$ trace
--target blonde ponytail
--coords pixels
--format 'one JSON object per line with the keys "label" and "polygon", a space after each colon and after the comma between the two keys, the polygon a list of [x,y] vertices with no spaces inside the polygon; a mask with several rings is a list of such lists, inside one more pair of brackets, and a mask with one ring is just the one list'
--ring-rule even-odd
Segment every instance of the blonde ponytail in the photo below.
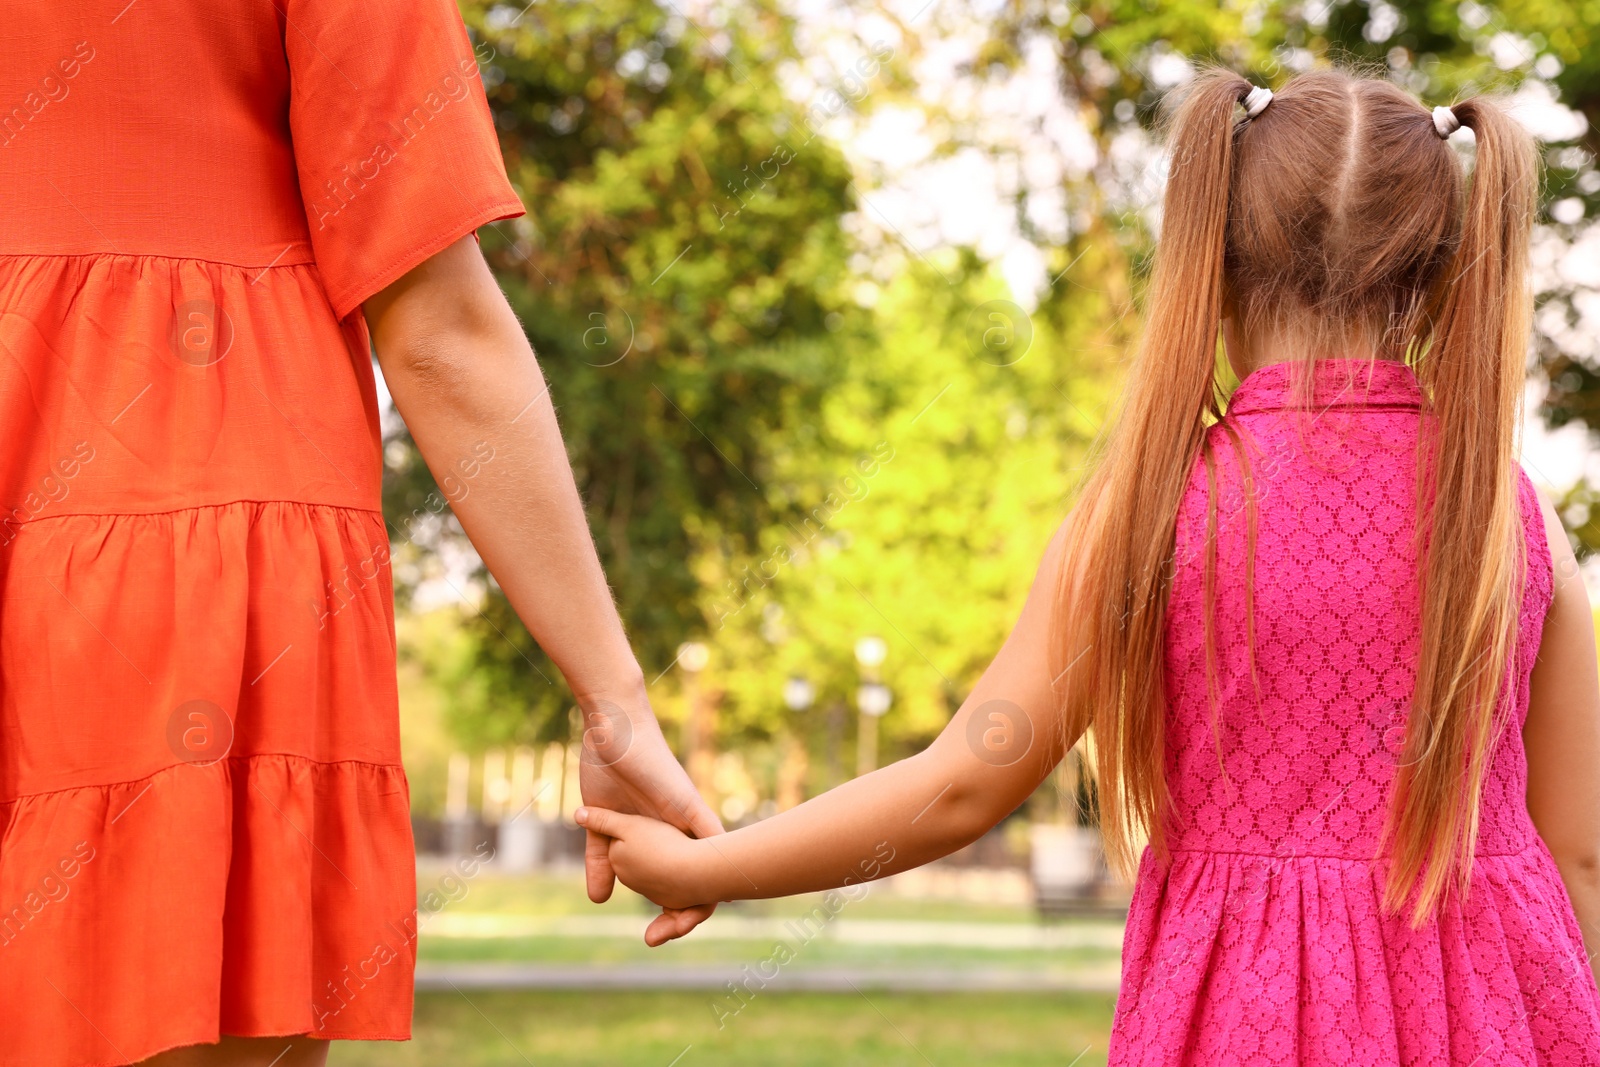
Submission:
{"label": "blonde ponytail", "polygon": [[1170,119],[1171,165],[1165,194],[1161,236],[1146,300],[1147,325],[1102,462],[1086,484],[1069,538],[1070,573],[1063,576],[1062,601],[1074,607],[1059,614],[1057,682],[1074,736],[1086,724],[1094,730],[1101,823],[1109,859],[1125,872],[1135,866],[1134,842],[1143,830],[1164,856],[1160,818],[1167,805],[1163,761],[1164,709],[1161,658],[1175,515],[1193,465],[1205,439],[1206,417],[1220,414],[1214,381],[1221,313],[1235,125],[1252,84],[1232,72],[1214,68],[1200,73]]}
{"label": "blonde ponytail", "polygon": [[1525,567],[1514,431],[1525,378],[1531,315],[1527,270],[1528,247],[1537,191],[1537,161],[1532,138],[1493,101],[1482,97],[1454,105],[1453,116],[1477,135],[1476,157],[1458,251],[1446,277],[1433,343],[1419,364],[1419,377],[1431,394],[1434,417],[1424,424],[1418,530],[1423,604],[1422,635],[1415,691],[1404,751],[1395,781],[1385,843],[1393,858],[1384,904],[1397,911],[1421,876],[1411,922],[1420,923],[1449,888],[1466,891],[1474,853],[1482,782],[1489,753],[1508,712],[1505,671],[1515,645]]}

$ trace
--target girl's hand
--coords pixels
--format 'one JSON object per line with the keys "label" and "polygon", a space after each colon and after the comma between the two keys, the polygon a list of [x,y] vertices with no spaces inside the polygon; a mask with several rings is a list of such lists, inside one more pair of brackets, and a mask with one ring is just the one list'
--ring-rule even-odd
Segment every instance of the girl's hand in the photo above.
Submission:
{"label": "girl's hand", "polygon": [[703,887],[707,868],[704,843],[688,836],[674,826],[647,817],[625,814],[587,805],[574,813],[577,824],[608,839],[609,864],[619,881],[669,912],[708,904]]}
{"label": "girl's hand", "polygon": [[[586,720],[579,776],[583,802],[591,808],[658,819],[701,838],[723,833],[723,827],[698,793],[662,736],[642,687],[630,695],[623,693],[620,704],[594,693],[581,700]],[[610,897],[614,879],[609,857],[609,840],[591,829],[586,835],[585,863],[590,900],[601,904]],[[713,913],[714,903],[683,909],[666,909],[648,926],[645,942],[653,947],[686,934]]]}

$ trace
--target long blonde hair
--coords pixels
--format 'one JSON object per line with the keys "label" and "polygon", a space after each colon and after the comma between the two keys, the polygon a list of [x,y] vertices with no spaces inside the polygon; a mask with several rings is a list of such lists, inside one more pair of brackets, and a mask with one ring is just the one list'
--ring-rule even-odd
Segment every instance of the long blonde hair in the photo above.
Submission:
{"label": "long blonde hair", "polygon": [[[1398,912],[1415,891],[1412,925],[1423,923],[1451,887],[1465,891],[1473,858],[1484,769],[1505,712],[1502,685],[1517,635],[1524,565],[1514,440],[1531,319],[1526,257],[1537,192],[1537,158],[1531,138],[1489,97],[1454,104],[1455,117],[1476,134],[1477,149],[1469,193],[1462,165],[1421,102],[1390,82],[1329,68],[1295,76],[1254,119],[1239,108],[1252,85],[1234,72],[1207,67],[1167,106],[1166,125],[1171,162],[1142,338],[1112,429],[1069,524],[1067,560],[1056,615],[1057,686],[1072,736],[1089,727],[1106,855],[1118,870],[1131,873],[1142,833],[1160,859],[1167,859],[1163,635],[1178,507],[1191,471],[1206,450],[1206,427],[1223,416],[1217,354],[1224,293],[1246,331],[1291,329],[1315,354],[1334,355],[1355,345],[1413,363],[1428,401],[1418,452],[1417,529],[1422,632],[1412,707],[1380,851],[1391,859],[1384,906]],[[1208,545],[1206,591],[1208,659],[1214,605],[1214,545]],[[1253,504],[1246,557],[1255,554]]]}

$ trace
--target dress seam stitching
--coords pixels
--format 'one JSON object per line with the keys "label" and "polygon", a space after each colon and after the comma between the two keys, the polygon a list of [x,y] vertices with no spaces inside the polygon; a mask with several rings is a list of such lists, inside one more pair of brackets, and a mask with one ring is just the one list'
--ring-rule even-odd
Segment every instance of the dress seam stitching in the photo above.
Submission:
{"label": "dress seam stitching", "polygon": [[65,787],[20,795],[0,801],[0,807],[14,805],[26,800],[88,790],[106,790],[142,783],[159,775],[188,766],[208,766],[221,762],[249,761],[267,758],[296,760],[322,767],[349,765],[365,766],[383,770],[397,770],[403,772],[403,763],[379,763],[368,760],[349,759],[335,760],[322,760],[296,753],[282,752],[262,752],[245,755],[222,756],[217,760],[178,763],[159,768],[151,773],[132,779]]}
{"label": "dress seam stitching", "polygon": [[0,525],[8,524],[17,529],[48,522],[77,518],[118,518],[171,516],[187,512],[220,509],[242,504],[262,506],[279,505],[347,511],[382,517],[381,509],[347,505],[316,503],[295,500],[239,498],[234,500],[208,504],[192,505],[157,511],[129,512],[75,512],[38,517],[20,521],[0,518]]}
{"label": "dress seam stitching", "polygon": [[[1287,856],[1279,856],[1269,853],[1239,850],[1196,848],[1171,848],[1172,854],[1241,856],[1286,862],[1299,859],[1329,859],[1343,862],[1369,864],[1387,862],[1389,857],[1353,857],[1316,853],[1298,853]],[[1535,848],[1534,843],[1513,851],[1492,853],[1476,852],[1476,858],[1481,859],[1519,856]]]}
{"label": "dress seam stitching", "polygon": [[1354,402],[1346,403],[1335,402],[1318,407],[1307,407],[1302,405],[1284,404],[1267,404],[1259,406],[1247,404],[1237,409],[1230,408],[1224,414],[1238,416],[1286,411],[1302,411],[1319,416],[1334,410],[1349,410],[1358,413],[1389,413],[1401,411],[1421,411],[1421,404],[1400,402],[1392,403],[1366,404]]}
{"label": "dress seam stitching", "polygon": [[290,262],[274,261],[264,264],[246,264],[198,256],[178,256],[156,253],[98,251],[82,253],[58,253],[0,252],[0,259],[103,259],[112,258],[135,259],[156,259],[179,262],[201,263],[244,270],[273,270],[318,265],[315,258]]}

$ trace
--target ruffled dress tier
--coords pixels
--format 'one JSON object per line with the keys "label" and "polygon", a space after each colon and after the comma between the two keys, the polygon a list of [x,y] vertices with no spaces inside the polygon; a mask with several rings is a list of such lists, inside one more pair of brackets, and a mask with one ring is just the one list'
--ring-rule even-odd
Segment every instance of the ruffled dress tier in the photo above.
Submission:
{"label": "ruffled dress tier", "polygon": [[374,375],[361,302],[449,243],[523,209],[507,181],[468,37],[450,0],[370,4],[313,0],[235,5],[0,1],[6,36],[0,102],[19,107],[0,122],[0,717],[0,1066],[75,1067],[132,1063],[168,1048],[234,1035],[385,1039],[409,1037],[417,905],[407,783],[400,764],[389,532],[380,510],[381,443]]}
{"label": "ruffled dress tier", "polygon": [[1244,465],[1225,425],[1209,430],[1216,477],[1216,712],[1208,704],[1203,619],[1209,490],[1202,459],[1180,508],[1166,637],[1171,862],[1163,867],[1147,848],[1134,888],[1110,1056],[1113,1065],[1303,1067],[1571,1067],[1600,1064],[1600,1001],[1570,900],[1526,809],[1527,767],[1520,734],[1552,584],[1551,558],[1537,497],[1525,473],[1518,480],[1527,562],[1519,637],[1506,682],[1514,707],[1486,776],[1471,890],[1418,930],[1379,907],[1388,866],[1374,858],[1404,737],[1420,636],[1413,506],[1418,435],[1426,404],[1415,373],[1403,364],[1345,359],[1320,364],[1309,404],[1302,404],[1290,363],[1269,364],[1245,377],[1225,415],[1243,444],[1258,507],[1254,571],[1255,677],[1250,672],[1245,594],[1247,526]]}

